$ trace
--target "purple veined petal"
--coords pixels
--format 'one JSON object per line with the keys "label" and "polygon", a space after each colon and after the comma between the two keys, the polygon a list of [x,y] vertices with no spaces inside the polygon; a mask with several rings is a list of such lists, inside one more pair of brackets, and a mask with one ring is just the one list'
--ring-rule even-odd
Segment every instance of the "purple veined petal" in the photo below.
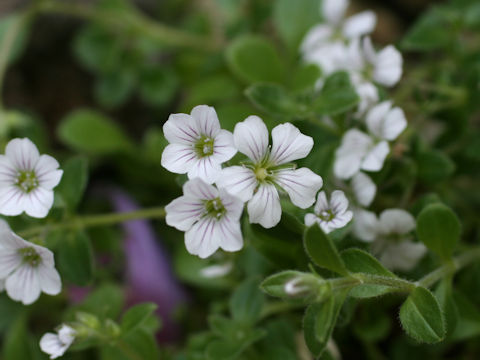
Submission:
{"label": "purple veined petal", "polygon": [[283,164],[306,157],[313,147],[313,139],[309,136],[302,134],[296,127],[289,123],[285,123],[277,126],[272,130],[272,147],[270,156],[270,160],[277,165]]}
{"label": "purple veined petal", "polygon": [[52,190],[47,190],[41,187],[38,187],[30,192],[23,195],[23,204],[26,214],[32,217],[39,218],[43,218],[47,216],[49,211],[53,204],[54,200],[54,194]]}
{"label": "purple veined petal", "polygon": [[25,305],[29,305],[36,301],[39,298],[41,291],[37,270],[38,269],[34,268],[27,264],[22,264],[18,269],[8,276],[5,284],[6,292],[10,298],[16,301],[21,301]]}
{"label": "purple veined petal", "polygon": [[230,193],[238,197],[245,202],[251,199],[254,191],[257,186],[257,180],[255,175],[253,171],[249,168],[242,166],[232,166],[223,169],[216,183],[219,188],[223,188]]}
{"label": "purple veined petal", "polygon": [[40,156],[39,152],[37,148],[32,141],[27,138],[17,138],[10,141],[7,145],[5,150],[5,154],[10,160],[16,169],[20,170],[29,171],[33,170]]}
{"label": "purple veined petal", "polygon": [[0,251],[0,279],[4,279],[10,275],[14,271],[22,264],[22,257],[18,253],[17,249],[6,248],[2,248]]}
{"label": "purple veined petal", "polygon": [[380,171],[382,168],[385,160],[390,151],[389,145],[386,141],[382,141],[376,145],[368,152],[363,160],[361,165],[361,169],[368,171]]}
{"label": "purple veined petal", "polygon": [[207,183],[199,178],[195,178],[186,182],[183,186],[183,191],[184,195],[193,198],[203,200],[210,200],[216,198],[219,194],[218,190],[212,185]]}
{"label": "purple veined petal", "polygon": [[58,295],[61,291],[62,285],[59,273],[54,267],[49,267],[44,264],[40,264],[37,268],[38,276],[39,281],[41,290],[45,293],[51,295]]}
{"label": "purple veined petal", "polygon": [[369,110],[366,116],[366,122],[369,132],[379,138],[384,139],[385,122],[385,118],[390,110],[392,106],[392,101],[385,101],[375,106]]}
{"label": "purple veined petal", "polygon": [[252,223],[258,223],[265,228],[271,228],[278,224],[281,218],[281,211],[282,213],[278,192],[273,184],[264,183],[259,186],[257,191],[250,201],[249,201],[247,206],[249,217],[249,221]]}
{"label": "purple veined petal", "polygon": [[221,240],[216,228],[218,224],[215,218],[206,216],[192,226],[192,228],[185,233],[185,244],[188,252],[193,255],[196,255],[203,259],[208,257],[217,251],[220,246]]}
{"label": "purple veined petal", "polygon": [[216,136],[214,140],[214,145],[212,158],[220,164],[229,160],[238,152],[234,145],[233,134],[226,130],[220,130]]}
{"label": "purple veined petal", "polygon": [[196,163],[198,159],[198,157],[194,149],[191,145],[179,144],[168,144],[162,154],[161,165],[169,171],[174,173],[183,174],[187,173]]}
{"label": "purple veined petal", "polygon": [[416,223],[414,218],[411,214],[406,211],[402,209],[387,209],[380,214],[379,221],[380,225],[380,230],[382,234],[406,234],[414,230],[416,226]]}
{"label": "purple veined petal", "polygon": [[228,189],[220,188],[219,191],[219,196],[223,205],[227,212],[227,214],[232,220],[235,219],[239,221],[242,214],[243,213],[244,203],[240,198],[236,196],[231,194]]}
{"label": "purple veined petal", "polygon": [[372,11],[363,11],[352,16],[346,19],[343,25],[343,33],[345,37],[349,39],[358,38],[364,35],[370,34],[374,30],[377,21],[375,13]]}
{"label": "purple veined petal", "polygon": [[221,165],[217,162],[210,156],[206,156],[201,158],[198,158],[188,172],[188,178],[190,179],[199,178],[209,184],[213,183],[217,180],[220,175],[221,169]]}
{"label": "purple veined petal", "polygon": [[375,81],[382,85],[389,87],[393,86],[400,80],[402,73],[403,59],[401,54],[394,46],[390,45],[380,51],[377,56],[374,68],[374,72],[373,77]]}
{"label": "purple veined petal", "polygon": [[220,130],[220,124],[215,110],[213,107],[205,105],[200,105],[193,108],[191,112],[191,116],[195,119],[198,128],[201,134],[213,138],[217,135]]}
{"label": "purple veined petal", "polygon": [[18,172],[8,157],[4,155],[0,155],[0,186],[4,187],[5,186],[11,185],[15,183],[17,178]]}
{"label": "purple veined petal", "polygon": [[178,114],[171,114],[168,119],[163,126],[163,132],[165,137],[169,143],[174,144],[193,145],[201,136],[200,130],[195,119],[191,115],[180,113]]}
{"label": "purple veined petal", "polygon": [[262,119],[257,116],[249,116],[243,121],[236,124],[233,135],[236,148],[245,155],[255,162],[261,161],[266,155],[268,148],[268,130]]}
{"label": "purple veined petal", "polygon": [[165,220],[167,224],[181,231],[186,231],[190,229],[194,223],[200,219],[205,211],[205,206],[202,200],[200,199],[189,196],[182,196],[170,202],[165,208],[166,214]]}
{"label": "purple veined petal", "polygon": [[[172,342],[178,340],[180,336],[180,329],[174,315],[176,309],[184,304],[187,299],[183,289],[173,273],[169,256],[158,240],[149,221],[143,220],[132,220],[122,224],[125,234],[124,244],[126,263],[125,271],[128,300],[129,305],[145,302],[155,302],[158,306],[157,312],[162,320],[162,328],[156,337],[162,342]],[[138,208],[137,204],[125,193],[119,190],[114,190],[109,192],[111,200],[115,209],[120,212],[132,211]]]}
{"label": "purple veined petal", "polygon": [[299,169],[284,169],[275,172],[275,182],[287,192],[293,204],[303,209],[310,207],[315,201],[315,195],[323,185],[323,181],[321,177],[313,172],[309,169],[304,167]]}
{"label": "purple veined petal", "polygon": [[325,19],[329,24],[336,25],[343,19],[347,9],[349,5],[349,0],[325,0],[321,2],[321,7],[322,13]]}
{"label": "purple veined petal", "polygon": [[25,210],[24,203],[24,192],[17,187],[13,185],[0,189],[0,214],[10,216],[14,216],[19,215]]}
{"label": "purple veined petal", "polygon": [[353,190],[354,195],[358,203],[363,206],[368,207],[372,202],[375,197],[377,189],[376,185],[369,176],[364,173],[358,172],[352,179],[351,185]]}
{"label": "purple veined petal", "polygon": [[45,154],[40,156],[33,170],[34,170],[35,174],[37,178],[40,182],[44,182],[44,187],[54,188],[60,181],[61,175],[60,173],[60,177],[54,172],[62,170],[56,170],[59,168],[59,164],[57,160],[51,156]]}
{"label": "purple veined petal", "polygon": [[348,208],[349,203],[343,191],[339,190],[336,190],[331,193],[330,200],[330,207],[332,211],[335,215],[339,214],[343,214]]}
{"label": "purple veined petal", "polygon": [[241,250],[243,246],[243,237],[241,231],[239,219],[234,217],[228,214],[217,222],[216,231],[217,236],[220,238],[220,246],[224,251],[233,252]]}
{"label": "purple veined petal", "polygon": [[351,221],[353,217],[353,212],[351,211],[346,211],[344,212],[336,215],[331,221],[331,227],[335,229],[341,228],[343,227]]}
{"label": "purple veined petal", "polygon": [[321,212],[329,210],[329,205],[325,191],[322,191],[318,193],[317,198],[316,205],[315,203],[314,210],[315,214],[319,215]]}

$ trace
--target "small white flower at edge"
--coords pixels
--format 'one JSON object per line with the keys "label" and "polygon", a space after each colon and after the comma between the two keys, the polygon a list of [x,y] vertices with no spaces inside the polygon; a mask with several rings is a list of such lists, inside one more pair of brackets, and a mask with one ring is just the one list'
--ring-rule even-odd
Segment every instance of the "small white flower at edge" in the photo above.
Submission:
{"label": "small white flower at edge", "polygon": [[404,112],[399,107],[392,107],[391,101],[385,101],[371,108],[366,116],[366,123],[369,135],[357,129],[351,129],[344,134],[341,145],[337,150],[335,155],[334,172],[337,177],[343,179],[349,179],[361,170],[377,172],[382,169],[385,160],[390,151],[388,141],[394,141],[406,127],[407,123]]}
{"label": "small white flower at edge", "polygon": [[21,301],[24,305],[28,305],[36,301],[42,291],[47,294],[52,295],[56,295],[60,293],[61,289],[61,280],[59,274],[54,266],[54,257],[52,252],[46,248],[29,242],[24,240],[12,232],[5,221],[0,221],[0,278],[5,280],[5,289],[9,297],[16,301]]}
{"label": "small white flower at edge", "polygon": [[258,223],[266,228],[270,228],[278,224],[281,218],[281,206],[277,186],[287,192],[293,204],[303,209],[310,207],[314,203],[316,194],[323,184],[322,178],[307,168],[297,168],[289,162],[306,157],[313,147],[313,139],[301,133],[296,127],[289,123],[278,125],[272,131],[272,146],[269,148],[269,134],[263,120],[256,116],[251,116],[236,125],[234,131],[234,139],[237,149],[251,160],[242,166],[234,166],[223,169],[221,175],[215,184],[247,202],[250,223]]}
{"label": "small white flower at edge", "polygon": [[348,201],[343,192],[344,191],[336,190],[332,192],[330,202],[327,199],[325,192],[321,191],[318,195],[317,201],[314,208],[314,214],[310,213],[305,215],[305,225],[309,227],[317,222],[322,229],[327,234],[336,229],[342,228],[351,220],[353,215],[351,211],[348,210]]}
{"label": "small white flower at edge", "polygon": [[218,178],[221,168],[222,163],[229,160],[235,155],[237,151],[234,146],[232,134],[226,130],[222,130],[216,113],[213,107],[203,105],[199,105],[192,109],[191,115],[185,114],[172,114],[164,125],[163,128],[164,135],[170,144],[163,150],[161,162],[162,166],[171,172],[181,174],[188,174],[189,180],[198,177],[211,184]]}
{"label": "small white flower at edge", "polygon": [[240,227],[240,218],[243,211],[243,201],[227,192],[222,188],[218,189],[211,185],[207,184],[198,177],[185,183],[183,187],[183,195],[169,203],[165,208],[167,224],[185,232],[185,244],[188,252],[201,258],[209,257],[219,248],[231,252],[240,250],[243,246],[243,239]]}
{"label": "small white flower at edge", "polygon": [[37,218],[42,218],[47,215],[53,203],[54,199],[53,188],[59,184],[63,171],[58,169],[59,163],[52,157],[48,155],[40,155],[36,146],[27,138],[17,138],[10,141],[7,145],[5,151],[5,155],[0,155],[0,214],[11,216],[15,216],[25,212],[30,216]]}
{"label": "small white flower at edge", "polygon": [[353,233],[361,240],[372,243],[371,247],[372,253],[379,257],[380,262],[388,268],[392,270],[397,270],[408,271],[415,267],[418,262],[425,254],[427,250],[424,244],[412,241],[410,233],[415,229],[416,225],[413,216],[404,210],[400,209],[387,209],[381,213],[378,219],[374,213],[364,210],[359,210],[355,211],[355,217],[353,229]]}
{"label": "small white flower at edge", "polygon": [[71,345],[75,339],[75,330],[67,325],[62,324],[56,334],[54,333],[47,333],[43,335],[40,341],[40,347],[42,351],[49,355],[50,355],[50,359],[55,359],[63,355],[66,351]]}
{"label": "small white flower at edge", "polygon": [[351,181],[351,186],[353,190],[354,196],[357,202],[361,205],[365,207],[370,206],[375,197],[377,189],[376,185],[369,176],[362,172],[359,172],[355,175],[354,175]]}

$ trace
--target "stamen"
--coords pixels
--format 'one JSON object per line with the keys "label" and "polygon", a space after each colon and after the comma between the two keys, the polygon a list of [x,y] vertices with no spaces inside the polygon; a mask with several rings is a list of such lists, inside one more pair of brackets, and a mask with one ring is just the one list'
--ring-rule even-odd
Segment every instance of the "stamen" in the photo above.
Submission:
{"label": "stamen", "polygon": [[41,262],[41,257],[36,251],[33,247],[26,247],[18,250],[18,252],[22,257],[23,262],[28,264],[33,267],[37,267]]}
{"label": "stamen", "polygon": [[20,188],[20,189],[26,193],[28,193],[32,191],[37,188],[39,184],[38,180],[34,171],[20,171],[17,176],[17,179],[15,185]]}

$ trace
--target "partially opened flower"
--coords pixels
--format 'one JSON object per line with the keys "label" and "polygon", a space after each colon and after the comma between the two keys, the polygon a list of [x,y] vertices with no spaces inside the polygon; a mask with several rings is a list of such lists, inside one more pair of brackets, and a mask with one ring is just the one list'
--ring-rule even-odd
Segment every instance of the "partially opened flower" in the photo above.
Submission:
{"label": "partially opened flower", "polygon": [[267,229],[277,225],[281,218],[281,207],[277,187],[286,191],[294,205],[304,209],[309,207],[315,202],[315,195],[323,184],[322,178],[307,168],[296,169],[295,165],[289,162],[306,157],[313,147],[313,139],[301,133],[296,127],[289,123],[278,125],[272,131],[272,147],[269,146],[269,136],[267,128],[262,120],[256,116],[251,116],[235,126],[234,133],[235,144],[239,151],[247,156],[251,160],[242,165],[229,167],[222,170],[222,174],[216,183],[220,187],[248,202],[248,215],[251,223],[258,223]]}
{"label": "partially opened flower", "polygon": [[68,325],[62,324],[56,334],[54,333],[47,333],[43,335],[40,341],[40,347],[42,351],[49,355],[50,355],[50,359],[55,359],[63,355],[71,345],[75,339],[76,331]]}
{"label": "partially opened flower", "polygon": [[36,301],[42,291],[50,295],[56,295],[60,293],[61,289],[61,280],[57,271],[54,266],[54,259],[53,254],[49,249],[29,242],[24,240],[12,232],[5,222],[0,222],[0,278],[5,280],[5,288],[9,297],[16,301],[21,301],[23,304],[28,305]]}
{"label": "partially opened flower", "polygon": [[314,208],[314,213],[309,213],[305,215],[305,225],[310,226],[317,222],[325,233],[329,233],[334,230],[344,227],[351,220],[353,215],[351,211],[348,210],[348,201],[343,192],[344,191],[337,190],[332,192],[330,200],[329,202],[324,191],[322,191],[318,194],[317,201]]}
{"label": "partially opened flower", "polygon": [[53,188],[59,184],[63,171],[58,169],[59,163],[52,157],[48,155],[40,155],[36,146],[27,138],[17,138],[10,141],[7,145],[5,151],[5,155],[0,155],[0,214],[11,216],[18,215],[25,211],[29,216],[40,218],[45,217],[53,204],[54,197]]}
{"label": "partially opened flower", "polygon": [[230,194],[223,188],[218,189],[211,185],[207,184],[199,178],[195,178],[184,184],[183,189],[184,195],[172,201],[165,207],[167,224],[185,232],[185,244],[189,253],[204,258],[210,256],[219,248],[231,252],[240,250],[243,246],[243,239],[240,227],[240,217],[243,211],[243,201]]}
{"label": "partially opened flower", "polygon": [[361,205],[366,207],[370,206],[370,205],[375,197],[377,189],[376,185],[369,176],[362,172],[359,172],[355,175],[354,175],[351,181],[351,184],[356,201]]}
{"label": "partially opened flower", "polygon": [[203,105],[199,105],[192,109],[191,115],[185,114],[172,114],[164,125],[163,128],[164,135],[170,144],[165,149],[162,154],[161,165],[173,173],[183,174],[187,173],[190,180],[198,176],[208,183],[213,183],[219,175],[221,168],[221,164],[231,159],[237,151],[234,146],[232,134],[226,130],[222,130],[216,113],[213,107]]}
{"label": "partially opened flower", "polygon": [[389,269],[407,271],[412,269],[425,254],[427,249],[422,243],[414,242],[410,233],[416,228],[415,220],[411,214],[401,209],[389,209],[382,212],[377,220],[373,213],[367,212],[362,216],[355,217],[354,233],[362,240],[372,242],[371,249],[374,254],[378,256],[380,261]]}

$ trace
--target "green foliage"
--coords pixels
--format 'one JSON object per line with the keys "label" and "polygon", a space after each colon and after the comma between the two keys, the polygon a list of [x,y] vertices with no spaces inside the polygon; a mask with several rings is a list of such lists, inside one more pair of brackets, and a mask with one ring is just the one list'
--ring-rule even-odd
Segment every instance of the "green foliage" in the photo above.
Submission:
{"label": "green foliage", "polygon": [[316,113],[323,115],[337,115],[351,109],[357,104],[359,99],[356,92],[351,83],[348,73],[344,72],[336,72],[327,77],[320,93],[313,103],[313,108]]}
{"label": "green foliage", "polygon": [[0,48],[6,50],[7,44],[11,49],[8,56],[8,62],[12,63],[17,60],[24,50],[27,44],[30,33],[30,25],[29,20],[25,15],[18,13],[12,13],[12,14],[5,16],[0,19]]}
{"label": "green foliage", "polygon": [[248,279],[237,287],[230,300],[229,305],[230,311],[234,320],[251,324],[255,323],[260,315],[264,301],[263,295],[259,288],[259,281],[253,278],[252,279]]}
{"label": "green foliage", "polygon": [[431,343],[437,343],[444,339],[446,331],[444,317],[442,311],[438,302],[431,292],[427,289],[422,287],[416,287],[411,293],[400,309],[400,319],[402,326],[408,335],[420,342]]}
{"label": "green foliage", "polygon": [[417,155],[417,159],[418,176],[420,180],[428,184],[433,184],[444,181],[453,174],[455,170],[455,166],[452,160],[446,155],[439,151],[433,150],[427,150],[421,152]]}
{"label": "green foliage", "polygon": [[81,231],[67,233],[64,239],[59,246],[58,265],[62,274],[66,280],[80,286],[86,286],[92,281],[94,268],[93,267],[93,256],[90,241],[86,233]]}
{"label": "green foliage", "polygon": [[86,158],[78,156],[70,159],[62,166],[64,172],[60,183],[57,189],[68,208],[68,209],[72,211],[76,209],[84,193],[88,179],[88,162]]}
{"label": "green foliage", "polygon": [[420,240],[430,249],[439,255],[445,260],[451,258],[459,240],[461,229],[460,223],[454,212],[449,208],[442,204],[431,204],[422,210],[417,219],[417,233]]}
{"label": "green foliage", "polygon": [[281,85],[269,83],[256,83],[246,89],[246,95],[253,104],[266,113],[270,115],[291,118],[299,118],[306,111],[306,107],[296,101],[294,97],[288,93],[286,89]]}
{"label": "green foliage", "polygon": [[127,312],[123,315],[122,320],[120,325],[123,337],[128,335],[128,334],[133,332],[140,328],[154,312],[157,308],[157,305],[153,303],[142,303],[129,308]]}

